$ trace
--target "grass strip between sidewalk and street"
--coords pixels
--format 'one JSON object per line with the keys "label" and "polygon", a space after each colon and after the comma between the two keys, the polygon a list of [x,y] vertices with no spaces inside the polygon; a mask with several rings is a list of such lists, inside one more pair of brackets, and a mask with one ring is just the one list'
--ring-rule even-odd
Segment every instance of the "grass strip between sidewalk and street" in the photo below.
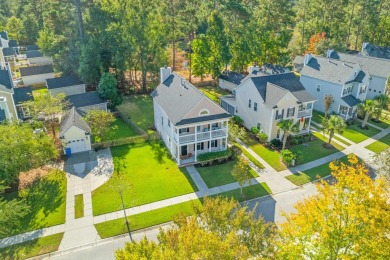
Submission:
{"label": "grass strip between sidewalk and street", "polygon": [[75,195],[75,216],[76,220],[78,218],[84,217],[84,207],[83,194],[78,194],[80,195]]}

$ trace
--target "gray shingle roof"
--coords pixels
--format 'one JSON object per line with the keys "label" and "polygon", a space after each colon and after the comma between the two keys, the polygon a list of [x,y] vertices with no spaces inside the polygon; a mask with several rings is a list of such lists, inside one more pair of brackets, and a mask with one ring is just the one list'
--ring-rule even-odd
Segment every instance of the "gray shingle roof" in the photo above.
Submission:
{"label": "gray shingle roof", "polygon": [[27,51],[26,53],[26,57],[29,58],[33,58],[42,57],[44,56],[41,52],[37,50],[32,50],[34,51]]}
{"label": "gray shingle roof", "polygon": [[274,75],[275,74],[279,74],[286,73],[286,71],[289,72],[288,68],[278,65],[266,63],[265,62],[261,68],[261,70],[265,72],[266,74],[270,74]]}
{"label": "gray shingle roof", "polygon": [[302,84],[299,80],[294,73],[283,73],[285,74],[269,75],[267,76],[253,77],[249,79],[252,80],[263,100],[267,100],[267,84],[270,83],[275,85],[281,88],[291,92],[300,102],[304,102],[315,101],[315,98],[313,97],[307,92]]}
{"label": "gray shingle roof", "polygon": [[225,70],[219,77],[221,79],[225,80],[234,84],[238,85],[242,82],[241,81],[245,76],[245,75],[233,71],[229,71]]}
{"label": "gray shingle roof", "polygon": [[[164,111],[170,120],[175,125],[181,125],[191,123],[223,118],[229,118],[230,116],[222,108],[206,97],[206,96],[190,83],[174,72],[162,83],[159,84],[157,88],[153,91],[151,95]],[[197,110],[206,108],[210,112],[208,115],[200,116]],[[193,116],[189,115],[193,113]]]}
{"label": "gray shingle roof", "polygon": [[34,100],[32,92],[32,87],[30,86],[26,86],[28,87],[24,87],[14,88],[14,96],[13,94],[14,101],[16,105],[20,104],[24,102]]}
{"label": "gray shingle roof", "polygon": [[346,84],[354,82],[361,83],[363,83],[363,79],[366,77],[366,73],[363,71],[359,71],[359,72],[354,79],[346,82]]}
{"label": "gray shingle roof", "polygon": [[100,98],[97,92],[87,92],[85,93],[68,96],[67,99],[77,108],[78,108],[95,105],[99,104],[106,103],[102,98]]}
{"label": "gray shingle roof", "polygon": [[352,74],[355,66],[359,66],[355,63],[348,62],[342,61],[315,56],[311,58],[308,64],[304,66],[300,73],[304,76],[307,76],[325,81],[335,83],[341,85],[348,81]]}
{"label": "gray shingle roof", "polygon": [[6,40],[9,40],[8,35],[9,34],[5,31],[1,31],[0,33],[0,37]]}
{"label": "gray shingle roof", "polygon": [[7,69],[0,69],[0,91],[4,91],[10,93],[14,92],[12,91],[13,87],[12,78],[10,78],[10,75]]}
{"label": "gray shingle roof", "polygon": [[65,87],[83,84],[83,83],[77,76],[73,76],[65,76],[56,78],[46,79],[46,81],[48,89],[52,89]]}
{"label": "gray shingle roof", "polygon": [[14,48],[10,47],[6,48],[2,48],[3,55],[6,57],[9,56],[16,56],[16,52]]}
{"label": "gray shingle roof", "polygon": [[25,76],[38,75],[40,74],[53,73],[53,66],[51,65],[40,65],[42,66],[37,66],[21,67],[20,69],[20,73],[22,77]]}
{"label": "gray shingle roof", "polygon": [[18,43],[17,40],[9,40],[8,44],[10,48],[11,47],[18,47]]}
{"label": "gray shingle roof", "polygon": [[385,78],[388,78],[390,75],[390,60],[381,59],[359,55],[354,55],[350,54],[340,53],[333,51],[331,55],[331,59],[336,59],[341,61],[345,61],[355,63],[357,63],[361,65],[362,69],[369,73],[370,75],[377,76]]}
{"label": "gray shingle roof", "polygon": [[36,45],[27,45],[26,47],[26,51],[40,50],[38,49],[40,48]]}
{"label": "gray shingle roof", "polygon": [[60,136],[62,136],[73,126],[75,126],[85,131],[86,132],[90,133],[91,130],[89,126],[86,121],[83,120],[82,116],[78,112],[75,107],[72,107],[67,115],[62,121],[60,125]]}
{"label": "gray shingle roof", "polygon": [[341,98],[345,103],[351,107],[355,106],[363,102],[359,99],[356,99],[354,96],[350,95],[347,96],[345,96]]}
{"label": "gray shingle roof", "polygon": [[390,47],[380,46],[375,45],[371,44],[367,44],[367,46],[363,49],[362,54],[362,55],[367,56],[379,58],[384,59],[389,59],[390,61]]}

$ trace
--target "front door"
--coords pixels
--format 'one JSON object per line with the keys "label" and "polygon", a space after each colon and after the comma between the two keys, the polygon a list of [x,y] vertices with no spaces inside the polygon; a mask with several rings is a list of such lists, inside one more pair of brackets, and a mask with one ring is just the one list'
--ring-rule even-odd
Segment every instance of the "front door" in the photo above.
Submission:
{"label": "front door", "polygon": [[183,146],[181,146],[181,154],[182,156],[186,156],[187,154],[187,145]]}

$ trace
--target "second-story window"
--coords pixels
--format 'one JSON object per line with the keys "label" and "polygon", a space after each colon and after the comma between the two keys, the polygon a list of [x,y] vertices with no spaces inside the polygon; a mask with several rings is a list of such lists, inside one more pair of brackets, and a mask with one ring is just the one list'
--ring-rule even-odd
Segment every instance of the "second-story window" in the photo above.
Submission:
{"label": "second-story window", "polygon": [[283,119],[284,113],[284,109],[280,110],[282,111],[277,110],[276,113],[275,120]]}
{"label": "second-story window", "polygon": [[321,88],[322,87],[318,84],[317,83],[316,90],[318,92],[320,92]]}
{"label": "second-story window", "polygon": [[295,112],[295,107],[291,108],[288,108],[287,113],[287,117],[293,117]]}
{"label": "second-story window", "polygon": [[249,99],[248,106],[250,109],[251,107],[251,99]]}
{"label": "second-story window", "polygon": [[168,118],[168,127],[170,127],[170,120]]}
{"label": "second-story window", "polygon": [[254,111],[257,111],[257,104],[258,103],[254,102]]}
{"label": "second-story window", "polygon": [[161,125],[164,125],[164,119],[165,118],[161,117]]}

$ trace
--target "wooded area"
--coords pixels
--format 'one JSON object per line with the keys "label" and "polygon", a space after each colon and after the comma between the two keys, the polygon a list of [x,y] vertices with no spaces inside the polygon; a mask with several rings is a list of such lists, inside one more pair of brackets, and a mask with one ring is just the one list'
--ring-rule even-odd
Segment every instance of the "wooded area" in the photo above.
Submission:
{"label": "wooded area", "polygon": [[[307,50],[310,38],[316,34],[325,32],[326,38],[323,44],[326,48],[331,46],[337,50],[353,49],[359,51],[363,42],[386,46],[390,45],[390,0],[357,1],[345,0],[320,1],[316,0],[188,0],[184,1],[176,0],[93,0],[2,0],[0,4],[0,29],[6,29],[12,39],[17,39],[21,45],[37,43],[45,55],[53,56],[56,70],[65,74],[78,73],[88,85],[96,85],[103,73],[109,71],[114,72],[120,86],[137,86],[142,90],[146,90],[150,83],[158,80],[159,67],[167,63],[177,70],[188,69],[188,74],[202,77],[208,74],[215,78],[227,66],[236,71],[245,71],[248,65],[255,63],[261,64],[265,62],[286,65],[290,64],[293,57]],[[185,55],[186,62],[179,63],[175,54],[179,51]]]}

